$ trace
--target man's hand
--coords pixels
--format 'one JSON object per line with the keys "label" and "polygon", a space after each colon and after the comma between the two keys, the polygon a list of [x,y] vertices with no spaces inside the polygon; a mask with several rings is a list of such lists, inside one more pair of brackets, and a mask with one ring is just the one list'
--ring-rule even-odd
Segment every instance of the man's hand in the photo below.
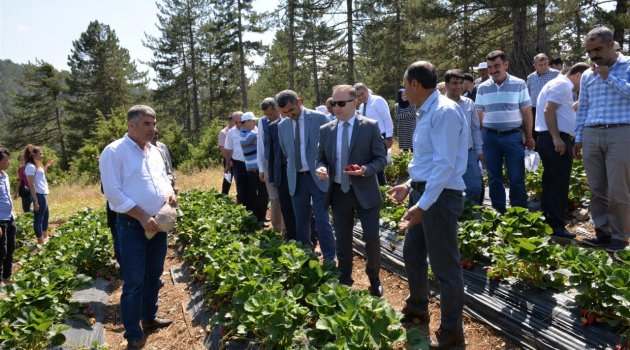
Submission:
{"label": "man's hand", "polygon": [[227,161],[224,169],[224,172],[229,172],[232,167],[232,161],[231,159]]}
{"label": "man's hand", "polygon": [[166,203],[167,203],[172,207],[177,207],[178,202],[176,194],[171,194],[166,197]]}
{"label": "man's hand", "polygon": [[401,221],[398,226],[400,230],[403,231],[413,227],[414,226],[421,223],[423,219],[423,215],[424,211],[416,205],[415,205],[408,209]]}
{"label": "man's hand", "polygon": [[4,236],[3,235],[2,225],[1,227],[0,225],[0,237]]}
{"label": "man's hand", "polygon": [[387,149],[388,147],[388,149],[392,147],[393,143],[393,138],[388,138],[390,139],[385,139],[384,142]]}
{"label": "man's hand", "polygon": [[153,217],[147,215],[147,219],[145,220],[141,220],[140,222],[142,226],[145,231],[146,232],[150,234],[154,234],[158,232],[159,230],[159,226],[158,224]]}
{"label": "man's hand", "polygon": [[576,159],[582,159],[582,143],[580,142],[576,142],[574,145],[572,150],[573,156]]}
{"label": "man's hand", "polygon": [[602,79],[602,80],[606,80],[609,74],[609,67],[607,66],[600,66],[592,65],[591,68],[593,72],[600,75]]}
{"label": "man's hand", "polygon": [[399,203],[401,203],[406,197],[410,191],[410,188],[405,185],[407,184],[403,184],[396,186],[387,191],[388,196],[393,200]]}
{"label": "man's hand", "polygon": [[343,173],[350,176],[362,176],[367,172],[367,168],[364,166],[360,166],[362,167],[358,170],[344,170]]}
{"label": "man's hand", "polygon": [[483,163],[485,163],[485,155],[483,154],[479,154],[478,156],[478,160],[482,162]]}
{"label": "man's hand", "polygon": [[316,169],[316,174],[319,179],[320,180],[324,181],[329,179],[329,176],[326,167],[320,167]]}
{"label": "man's hand", "polygon": [[265,177],[264,173],[260,172],[259,173],[259,178],[260,182],[264,182],[265,181]]}
{"label": "man's hand", "polygon": [[555,152],[556,152],[561,156],[565,154],[566,150],[566,145],[564,141],[563,141],[561,137],[553,137],[552,140],[553,140],[554,148]]}
{"label": "man's hand", "polygon": [[39,212],[40,208],[39,204],[37,203],[33,203],[33,206],[34,212]]}
{"label": "man's hand", "polygon": [[525,145],[526,148],[530,150],[534,150],[536,144],[535,141],[532,136],[526,136],[524,145]]}

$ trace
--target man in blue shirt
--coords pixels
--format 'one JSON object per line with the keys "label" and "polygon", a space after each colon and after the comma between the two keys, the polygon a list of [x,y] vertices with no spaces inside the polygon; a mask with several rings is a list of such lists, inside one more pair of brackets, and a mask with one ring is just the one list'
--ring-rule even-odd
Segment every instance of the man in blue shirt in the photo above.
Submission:
{"label": "man in blue shirt", "polygon": [[627,247],[630,236],[630,157],[628,153],[630,146],[630,83],[630,59],[614,51],[613,33],[607,27],[597,27],[589,32],[585,38],[585,49],[593,63],[591,69],[583,73],[580,85],[579,104],[576,117],[575,142],[573,149],[574,156],[579,159],[583,154],[584,164],[591,194],[590,211],[595,225],[596,237],[582,242],[593,245],[606,245],[606,250],[615,251]]}
{"label": "man in blue shirt", "polygon": [[387,193],[399,203],[410,193],[409,207],[398,228],[407,231],[403,251],[410,293],[403,311],[407,320],[416,319],[428,323],[429,286],[427,256],[430,260],[432,271],[440,282],[441,318],[440,328],[431,339],[430,347],[435,350],[464,344],[462,321],[464,298],[463,278],[457,239],[457,221],[463,210],[464,203],[462,191],[466,188],[462,178],[467,166],[469,129],[464,114],[455,102],[442,95],[436,90],[437,74],[435,67],[430,62],[418,61],[409,66],[403,78],[406,95],[411,104],[419,107],[416,127],[413,138],[413,157],[409,166],[410,181],[393,188]]}

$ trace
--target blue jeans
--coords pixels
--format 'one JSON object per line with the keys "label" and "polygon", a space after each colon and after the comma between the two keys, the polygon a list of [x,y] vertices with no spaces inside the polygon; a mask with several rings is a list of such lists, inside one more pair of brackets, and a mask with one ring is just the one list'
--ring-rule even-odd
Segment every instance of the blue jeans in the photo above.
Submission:
{"label": "blue jeans", "polygon": [[32,212],[31,206],[32,202],[32,199],[30,195],[26,195],[28,196],[21,196],[21,200],[23,212]]}
{"label": "blue jeans", "polygon": [[466,199],[467,198],[475,204],[481,205],[480,198],[481,200],[482,186],[483,182],[480,168],[478,164],[478,158],[476,150],[472,147],[468,152],[468,159],[467,168],[465,174],[462,176],[466,186],[465,195]]}
{"label": "blue jeans", "polygon": [[143,339],[144,333],[140,326],[140,321],[151,321],[157,316],[158,302],[158,294],[160,287],[160,280],[163,270],[167,247],[167,237],[165,232],[159,232],[149,241],[145,236],[144,230],[137,220],[127,215],[119,214],[117,218],[117,231],[122,263],[122,271],[124,278],[120,305],[123,325],[125,329],[124,338],[129,339]]}
{"label": "blue jeans", "polygon": [[[462,333],[462,317],[464,302],[464,290],[463,275],[458,247],[457,229],[458,225],[457,221],[463,211],[464,202],[461,191],[449,190],[443,190],[434,204],[425,212],[421,223],[408,229],[405,238],[403,249],[403,258],[409,286],[409,295],[406,301],[406,308],[412,312],[419,313],[428,311],[429,297],[428,263],[427,256],[430,261],[432,270],[439,282],[440,288],[441,328],[456,333]],[[409,206],[415,206],[423,193],[412,189],[409,200]]]}
{"label": "blue jeans", "polygon": [[483,149],[485,156],[489,182],[489,192],[491,201],[493,208],[502,213],[506,212],[506,201],[505,188],[503,184],[502,171],[504,159],[509,181],[509,189],[510,205],[513,207],[517,206],[527,208],[527,196],[525,182],[524,149],[521,132],[517,132],[509,134],[499,134],[485,130],[481,133],[484,141]]}
{"label": "blue jeans", "polygon": [[44,232],[48,230],[49,218],[49,209],[47,201],[47,195],[43,194],[37,193],[37,197],[39,206],[39,210],[34,212],[34,225],[33,223],[35,233],[37,238],[41,238]]}
{"label": "blue jeans", "polygon": [[329,217],[329,212],[326,203],[326,193],[322,192],[317,186],[309,173],[302,174],[298,173],[296,180],[296,187],[292,202],[296,220],[296,240],[307,246],[312,246],[310,223],[310,219],[313,212],[322,254],[325,260],[334,260],[336,256],[336,243]]}

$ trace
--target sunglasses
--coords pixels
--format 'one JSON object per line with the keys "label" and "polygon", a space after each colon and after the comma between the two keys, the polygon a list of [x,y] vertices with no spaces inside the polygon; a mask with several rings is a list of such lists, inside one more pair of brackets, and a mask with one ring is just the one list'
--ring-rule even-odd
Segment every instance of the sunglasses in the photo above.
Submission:
{"label": "sunglasses", "polygon": [[354,99],[349,99],[351,100],[339,101],[331,101],[332,108],[333,107],[337,106],[341,107],[345,107],[346,103],[349,102],[356,100]]}

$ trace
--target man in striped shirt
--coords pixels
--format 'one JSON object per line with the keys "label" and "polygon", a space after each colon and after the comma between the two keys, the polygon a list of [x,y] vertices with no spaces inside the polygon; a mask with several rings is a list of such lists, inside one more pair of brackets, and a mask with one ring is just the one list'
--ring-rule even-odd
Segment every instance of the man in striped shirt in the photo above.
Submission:
{"label": "man in striped shirt", "polygon": [[630,146],[630,59],[614,50],[613,33],[607,27],[597,27],[589,32],[585,38],[585,49],[593,63],[591,69],[584,72],[581,79],[579,101],[576,119],[576,140],[573,150],[575,158],[581,158],[583,153],[584,164],[591,194],[590,211],[596,229],[596,238],[582,240],[585,244],[604,245],[608,251],[615,251],[626,247],[630,238],[630,156],[628,152]]}
{"label": "man in striped shirt", "polygon": [[506,211],[506,196],[502,176],[502,170],[504,159],[506,165],[510,189],[509,195],[511,206],[527,207],[527,195],[525,185],[524,150],[522,133],[525,133],[525,148],[534,149],[535,142],[532,136],[532,117],[531,102],[526,83],[520,79],[507,74],[509,63],[504,52],[497,50],[489,53],[486,57],[489,73],[492,78],[484,82],[478,87],[477,98],[475,104],[484,129],[482,133],[483,143],[483,152],[485,156],[489,180],[490,194],[492,205],[496,210],[502,213]]}

